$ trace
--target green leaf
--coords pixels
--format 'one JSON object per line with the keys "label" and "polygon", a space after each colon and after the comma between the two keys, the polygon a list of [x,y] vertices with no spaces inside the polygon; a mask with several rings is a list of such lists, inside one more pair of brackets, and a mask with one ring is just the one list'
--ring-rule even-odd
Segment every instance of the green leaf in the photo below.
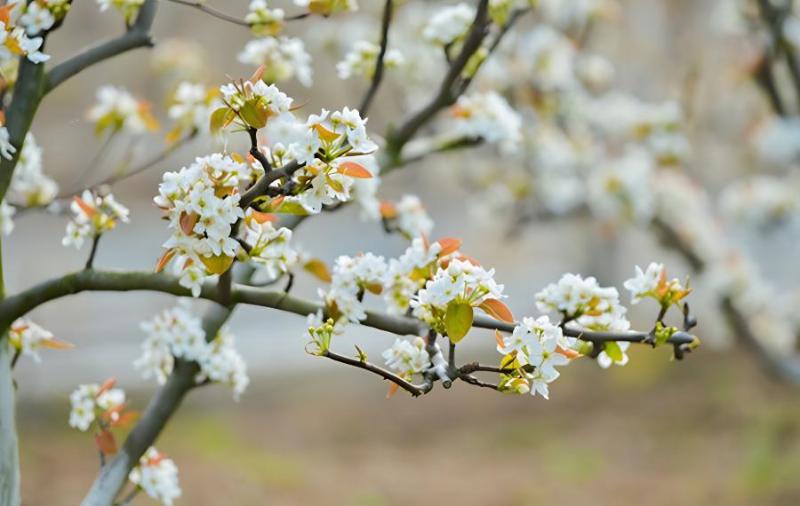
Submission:
{"label": "green leaf", "polygon": [[615,362],[621,362],[624,358],[624,354],[617,342],[613,341],[605,342],[604,350],[609,357]]}
{"label": "green leaf", "polygon": [[453,343],[457,343],[464,338],[471,328],[473,321],[474,314],[473,309],[469,304],[463,303],[452,303],[448,305],[445,317],[445,326],[448,337]]}
{"label": "green leaf", "polygon": [[279,206],[275,208],[273,212],[277,213],[294,215],[305,216],[309,214],[307,210],[298,202],[295,200],[291,200],[285,199]]}
{"label": "green leaf", "polygon": [[225,127],[229,120],[229,114],[233,113],[228,107],[222,107],[217,109],[211,114],[210,119],[210,130],[212,134],[217,134]]}
{"label": "green leaf", "polygon": [[250,126],[254,128],[259,129],[265,126],[268,118],[268,109],[260,104],[260,102],[256,100],[249,100],[243,105],[239,111],[239,114],[244,121]]}

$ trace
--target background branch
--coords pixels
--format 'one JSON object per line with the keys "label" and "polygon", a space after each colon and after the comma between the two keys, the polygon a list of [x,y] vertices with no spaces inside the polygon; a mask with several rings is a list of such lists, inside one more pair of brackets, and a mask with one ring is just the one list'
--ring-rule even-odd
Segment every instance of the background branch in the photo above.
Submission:
{"label": "background branch", "polygon": [[388,46],[388,38],[393,12],[393,0],[386,0],[383,12],[381,34],[380,50],[378,55],[374,72],[370,86],[364,96],[360,106],[359,111],[362,117],[366,117],[373,100],[380,86],[383,76],[385,68],[384,61]]}
{"label": "background branch", "polygon": [[139,10],[136,20],[128,29],[125,34],[85,50],[56,66],[48,73],[45,81],[44,94],[48,93],[70,78],[88,67],[133,49],[141,47],[149,47],[153,45],[150,32],[157,10],[157,0],[146,0]]}

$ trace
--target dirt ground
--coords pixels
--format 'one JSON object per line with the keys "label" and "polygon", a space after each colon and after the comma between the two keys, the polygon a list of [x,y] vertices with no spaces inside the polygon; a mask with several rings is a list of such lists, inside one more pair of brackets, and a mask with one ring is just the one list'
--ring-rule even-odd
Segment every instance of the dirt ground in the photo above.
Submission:
{"label": "dirt ground", "polygon": [[[195,392],[162,436],[158,447],[177,462],[184,494],[177,504],[192,505],[330,504],[343,505],[414,505],[433,501],[464,505],[593,504],[800,504],[800,407],[798,393],[768,381],[746,356],[701,351],[682,363],[668,362],[668,351],[637,349],[628,367],[604,372],[590,363],[573,364],[552,388],[552,399],[507,396],[461,384],[416,400],[399,395],[388,401],[384,399],[386,384],[359,371],[330,368],[302,377],[258,378],[237,405],[222,388]],[[90,436],[66,429],[68,401],[59,399],[47,404],[23,404],[20,408],[25,505],[77,505],[99,466]],[[144,406],[146,392],[134,395],[133,406]],[[138,497],[134,504],[149,504],[148,498]]]}

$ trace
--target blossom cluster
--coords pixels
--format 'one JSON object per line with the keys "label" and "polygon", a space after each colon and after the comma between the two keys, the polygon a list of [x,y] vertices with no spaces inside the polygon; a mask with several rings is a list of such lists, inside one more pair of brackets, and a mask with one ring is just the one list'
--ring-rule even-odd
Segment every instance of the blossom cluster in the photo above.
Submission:
{"label": "blossom cluster", "polygon": [[336,316],[335,320],[343,319],[356,323],[366,318],[365,309],[362,302],[365,292],[368,291],[374,294],[380,294],[383,289],[383,285],[387,270],[387,265],[384,258],[370,253],[366,253],[354,257],[344,256],[338,257],[334,265],[331,284],[329,290],[320,290],[319,296],[324,300],[329,313]]}
{"label": "blossom cluster", "polygon": [[144,4],[145,0],[96,0],[99,6],[101,11],[105,11],[112,7],[119,11],[124,17],[126,24],[130,25],[138,14],[140,8]]}
{"label": "blossom cluster", "polygon": [[119,222],[127,223],[129,219],[129,210],[124,206],[115,200],[112,194],[100,195],[86,189],[81,196],[75,196],[70,206],[72,214],[71,220],[67,223],[65,236],[62,240],[62,244],[67,247],[71,246],[80,249],[86,240],[96,238],[106,232],[113,230]]}
{"label": "blossom cluster", "polygon": [[152,446],[141,457],[137,466],[132,469],[128,477],[131,483],[140,488],[150,497],[166,506],[172,506],[177,498],[181,496],[181,491],[178,480],[178,469],[174,462]]}
{"label": "blossom cluster", "polygon": [[[0,234],[7,235],[13,231],[14,225],[12,219],[16,211],[15,207],[25,207],[42,206],[52,202],[58,191],[58,186],[54,180],[49,177],[43,172],[42,151],[33,135],[29,132],[26,137],[21,151],[5,198],[0,204]],[[2,140],[2,133],[7,131],[3,126],[0,130],[0,140]],[[13,146],[9,145],[14,150]]]}
{"label": "blossom cluster", "polygon": [[289,80],[295,77],[304,87],[310,87],[313,83],[313,73],[311,65],[311,57],[307,52],[302,39],[284,36],[277,37],[268,36],[257,39],[248,42],[238,56],[240,63],[258,66],[264,66],[263,80],[270,82],[277,82]]}
{"label": "blossom cluster", "polygon": [[64,1],[53,1],[24,3],[18,10],[15,3],[10,3],[0,7],[0,67],[5,67],[12,64],[11,62],[23,56],[33,63],[37,64],[47,61],[50,57],[39,50],[43,44],[43,38],[34,36],[54,25],[55,19],[51,12],[50,3],[54,11],[63,8]]}
{"label": "blossom cluster", "polygon": [[[468,259],[453,258],[444,265],[440,266],[431,279],[427,281],[424,288],[420,289],[410,303],[414,316],[430,325],[433,330],[448,336],[454,343],[463,338],[472,322],[472,308],[479,307],[486,311],[484,304],[488,301],[500,301],[503,297],[503,286],[494,281],[494,269],[487,270]],[[453,325],[450,315],[462,311],[469,315],[465,319],[467,326],[463,329],[462,324]]]}
{"label": "blossom cluster", "polygon": [[[620,304],[618,290],[613,287],[601,287],[594,277],[584,278],[578,274],[567,273],[556,283],[552,283],[536,294],[536,306],[542,313],[560,313],[563,324],[582,329],[597,331],[627,332],[630,328],[630,323],[626,317],[627,309]],[[604,350],[598,354],[598,363],[603,367],[608,367],[613,363],[624,365],[629,361],[625,352],[631,343],[623,341],[615,342],[604,343]]]}
{"label": "blossom cluster", "polygon": [[109,380],[102,385],[96,384],[82,384],[70,394],[71,409],[69,420],[69,425],[85,433],[95,422],[99,425],[112,424],[121,420],[122,411],[126,404],[126,393],[121,389],[113,387],[115,381]]}
{"label": "blossom cluster", "polygon": [[208,340],[200,319],[195,316],[185,307],[180,305],[161,312],[150,321],[142,323],[141,328],[148,335],[142,346],[142,355],[135,363],[135,367],[141,370],[145,378],[154,376],[162,385],[173,369],[176,359],[196,362],[201,370],[195,379],[198,384],[207,381],[228,385],[233,389],[234,397],[238,398],[245,390],[249,382],[244,360],[235,348],[233,335],[224,327],[213,339]]}
{"label": "blossom cluster", "polygon": [[201,84],[188,81],[183,81],[178,84],[171,98],[168,113],[169,118],[175,122],[176,126],[170,134],[172,139],[176,139],[182,132],[208,132],[211,112],[220,105],[215,88],[208,88]]}
{"label": "blossom cluster", "polygon": [[71,344],[56,339],[52,333],[26,318],[21,318],[14,321],[9,329],[8,340],[8,344],[19,353],[24,356],[28,356],[36,362],[40,362],[40,357],[37,351],[43,348],[56,349],[62,349],[71,347]]}
{"label": "blossom cluster", "polygon": [[[371,79],[374,75],[378,58],[380,51],[380,46],[365,40],[360,40],[353,43],[352,49],[348,52],[343,60],[339,62],[336,66],[338,77],[345,80],[355,76]],[[387,49],[383,59],[383,64],[386,69],[392,69],[400,66],[405,62],[402,53],[396,49]]]}
{"label": "blossom cluster", "polygon": [[97,102],[88,111],[87,118],[95,124],[95,133],[100,134],[109,129],[112,134],[122,131],[133,134],[140,134],[158,129],[158,123],[152,114],[148,103],[137,99],[126,90],[120,87],[105,85],[98,89],[96,95]]}
{"label": "blossom cluster", "polygon": [[254,174],[252,167],[240,158],[217,153],[203,157],[198,157],[193,163],[177,172],[166,172],[159,187],[159,195],[154,198],[155,204],[166,213],[172,235],[163,245],[167,250],[159,264],[159,270],[172,258],[175,270],[181,277],[181,285],[191,289],[194,296],[199,295],[204,279],[210,276],[224,273],[231,265],[240,247],[232,232],[234,224],[245,215],[239,204],[239,187],[250,181]]}
{"label": "blossom cluster", "polygon": [[529,317],[524,318],[522,324],[515,326],[512,334],[499,340],[497,349],[504,357],[501,363],[501,368],[509,370],[501,376],[500,389],[520,394],[529,392],[533,395],[539,394],[547,400],[549,396],[549,385],[561,375],[555,368],[569,363],[568,355],[573,357],[578,354],[567,352],[575,343],[575,339],[564,337],[561,327],[552,324],[547,316],[542,316],[536,319]]}

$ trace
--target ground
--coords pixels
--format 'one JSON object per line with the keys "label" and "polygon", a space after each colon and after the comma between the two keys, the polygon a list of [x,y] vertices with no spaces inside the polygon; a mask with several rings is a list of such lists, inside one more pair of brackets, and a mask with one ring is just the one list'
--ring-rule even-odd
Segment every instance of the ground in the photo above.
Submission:
{"label": "ground", "polygon": [[[248,505],[274,504],[411,505],[433,501],[464,505],[593,504],[726,504],[800,504],[800,405],[797,391],[769,381],[746,355],[701,350],[681,363],[670,362],[667,350],[636,349],[628,367],[604,371],[587,362],[573,364],[553,386],[551,399],[507,396],[461,384],[416,400],[400,394],[385,401],[386,384],[362,371],[337,368],[332,363],[309,375],[258,379],[237,405],[221,387],[195,392],[162,436],[158,446],[177,462],[184,494],[177,504],[201,506],[225,504]],[[19,416],[22,442],[23,491],[26,505],[78,504],[99,466],[90,436],[66,429],[68,402],[62,398],[48,403],[22,403]],[[135,407],[145,404],[144,391],[131,402]],[[150,504],[141,496],[134,504]]]}

